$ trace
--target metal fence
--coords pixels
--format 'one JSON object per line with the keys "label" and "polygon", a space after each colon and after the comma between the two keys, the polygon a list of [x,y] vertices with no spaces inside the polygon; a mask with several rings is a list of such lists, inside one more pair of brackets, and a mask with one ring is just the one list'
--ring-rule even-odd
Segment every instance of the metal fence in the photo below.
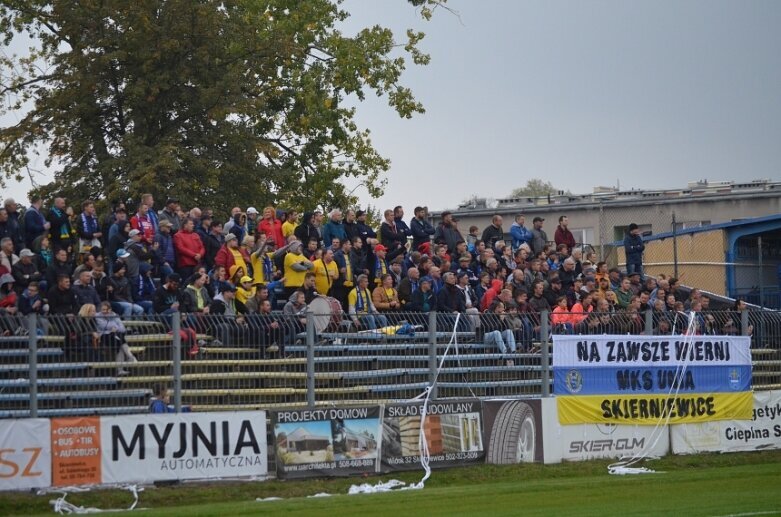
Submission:
{"label": "metal fence", "polygon": [[[177,313],[127,318],[99,314],[79,316],[6,316],[0,320],[0,419],[13,417],[145,413],[152,403],[170,406],[172,410],[202,411],[264,409],[347,404],[368,404],[409,400],[431,388],[434,399],[549,396],[551,387],[551,335],[559,333],[588,334],[679,334],[688,330],[684,316],[666,312],[558,314],[510,313],[504,314],[382,313],[373,317],[342,317],[338,312],[318,314],[309,311],[291,315],[276,313],[231,317]],[[713,311],[697,314],[695,332],[702,334],[751,334],[755,389],[781,388],[781,313],[772,311]]]}

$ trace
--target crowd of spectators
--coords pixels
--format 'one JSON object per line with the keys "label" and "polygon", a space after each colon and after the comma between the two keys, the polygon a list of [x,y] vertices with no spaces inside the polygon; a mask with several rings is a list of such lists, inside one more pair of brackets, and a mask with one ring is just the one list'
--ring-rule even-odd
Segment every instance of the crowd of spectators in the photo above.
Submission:
{"label": "crowd of spectators", "polygon": [[[261,345],[275,352],[304,330],[306,309],[316,296],[336,299],[352,331],[369,330],[405,322],[404,314],[435,311],[459,317],[461,329],[475,332],[502,352],[529,351],[540,330],[540,313],[549,310],[554,333],[641,333],[645,327],[645,311],[653,311],[654,333],[683,332],[681,311],[697,312],[696,333],[740,332],[739,322],[716,322],[709,313],[709,299],[695,290],[686,295],[675,278],[643,276],[643,241],[636,224],[630,225],[626,238],[627,270],[611,269],[591,251],[585,252],[575,241],[566,216],[561,216],[549,242],[543,218],[534,217],[530,228],[519,214],[505,233],[503,217],[496,214],[482,231],[473,226],[463,233],[452,213],[444,212],[435,227],[424,207],[416,207],[408,220],[401,205],[385,211],[379,226],[370,224],[364,211],[299,212],[274,208],[234,207],[228,217],[217,216],[211,209],[193,207],[186,211],[175,198],[168,198],[158,211],[152,194],[144,194],[132,210],[123,202],[101,217],[90,199],[75,208],[59,197],[45,211],[38,197],[24,211],[10,198],[0,210],[0,306],[2,333],[24,332],[18,315],[41,314],[39,333],[49,332],[51,324],[67,336],[74,334],[72,321],[94,316],[89,333],[95,341],[116,341],[117,360],[134,360],[124,343],[122,317],[185,314],[183,335],[197,354],[196,332],[206,328],[218,343],[242,342],[252,331]],[[219,323],[204,324],[207,315],[220,316]]]}

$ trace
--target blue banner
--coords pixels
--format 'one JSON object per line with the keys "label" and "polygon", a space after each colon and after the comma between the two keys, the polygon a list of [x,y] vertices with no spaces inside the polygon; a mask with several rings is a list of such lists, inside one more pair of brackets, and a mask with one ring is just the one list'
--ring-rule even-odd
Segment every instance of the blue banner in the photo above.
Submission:
{"label": "blue banner", "polygon": [[680,394],[695,393],[730,393],[751,390],[751,366],[688,366],[684,373],[674,367],[656,366],[636,366],[635,367],[619,368],[614,366],[583,368],[574,368],[554,367],[554,393],[558,395],[592,395],[651,394],[666,394],[677,389]]}

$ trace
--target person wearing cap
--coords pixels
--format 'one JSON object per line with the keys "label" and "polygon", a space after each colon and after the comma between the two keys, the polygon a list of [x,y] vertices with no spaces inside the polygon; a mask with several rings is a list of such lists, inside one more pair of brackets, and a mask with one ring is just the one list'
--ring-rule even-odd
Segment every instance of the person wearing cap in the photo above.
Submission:
{"label": "person wearing cap", "polygon": [[339,270],[338,266],[334,260],[334,253],[330,248],[326,248],[323,252],[322,258],[318,259],[313,262],[313,272],[315,276],[315,288],[318,293],[323,296],[331,296],[333,286],[335,282],[339,277]]}
{"label": "person wearing cap", "polygon": [[180,275],[176,273],[168,274],[164,283],[156,290],[153,303],[155,313],[165,315],[169,315],[183,308],[185,301],[183,293],[180,290],[180,285],[181,279]]}
{"label": "person wearing cap", "polygon": [[246,211],[246,218],[245,223],[246,235],[255,236],[257,232],[258,217],[259,213],[255,207],[249,206]]}
{"label": "person wearing cap", "polygon": [[207,220],[208,224],[208,228],[200,228],[198,234],[204,246],[204,260],[203,262],[208,270],[214,269],[215,259],[217,254],[226,241],[223,232],[223,226],[221,222],[213,220]]}
{"label": "person wearing cap", "polygon": [[629,225],[628,231],[624,239],[624,247],[626,258],[626,269],[629,274],[636,272],[643,276],[643,253],[645,248],[640,230],[636,222]]}
{"label": "person wearing cap", "polygon": [[246,250],[239,246],[238,236],[233,233],[229,233],[225,238],[225,244],[219,250],[214,260],[215,265],[224,266],[229,272],[232,266],[237,265],[246,273],[248,272],[248,265],[250,262],[250,257]]}
{"label": "person wearing cap", "polygon": [[368,239],[377,239],[377,235],[375,231],[371,226],[367,224],[367,216],[366,212],[362,210],[358,210],[356,213],[356,227],[358,234],[362,241],[363,248],[368,249]]}
{"label": "person wearing cap", "polygon": [[398,247],[390,252],[384,244],[377,244],[372,247],[371,245],[367,246],[367,250],[365,263],[368,270],[369,286],[376,287],[381,285],[381,276],[390,272],[389,262],[401,255],[407,250],[403,247]]}
{"label": "person wearing cap", "polygon": [[285,295],[288,299],[296,290],[300,289],[304,282],[305,274],[314,268],[314,264],[305,257],[302,253],[302,243],[299,241],[294,241],[288,245],[287,253],[284,258]]}
{"label": "person wearing cap", "polygon": [[236,288],[236,300],[241,303],[246,305],[247,301],[255,295],[256,288],[253,284],[253,278],[247,275],[245,275],[240,279],[239,284]]}
{"label": "person wearing cap", "polygon": [[406,306],[406,310],[427,313],[437,308],[437,300],[431,288],[432,284],[432,277],[424,276],[420,278],[418,285],[418,289],[413,292],[409,302]]}
{"label": "person wearing cap", "polygon": [[456,251],[456,245],[458,241],[466,241],[461,234],[456,225],[451,211],[444,211],[442,214],[442,220],[438,226],[434,234],[434,242],[444,242],[448,249],[448,251],[452,256]]}
{"label": "person wearing cap", "polygon": [[229,284],[225,284],[220,289],[220,293],[211,301],[209,314],[221,317],[212,319],[212,331],[217,339],[212,341],[212,346],[218,346],[225,345],[229,346],[240,343],[245,342],[249,332],[248,326],[245,320],[246,309],[245,305],[236,299],[236,289]]}
{"label": "person wearing cap", "polygon": [[613,267],[608,270],[608,277],[610,284],[610,290],[616,290],[620,288],[623,276],[621,272],[617,267]]}
{"label": "person wearing cap", "polygon": [[140,271],[139,266],[141,262],[145,262],[149,263],[154,257],[153,251],[148,247],[144,241],[140,231],[134,229],[129,232],[129,239],[125,245],[126,251],[131,255],[125,258],[125,262],[127,266],[126,276],[132,285],[138,282]]}
{"label": "person wearing cap", "polygon": [[140,240],[147,244],[151,245],[154,241],[154,237],[156,232],[156,225],[157,219],[150,216],[150,207],[146,204],[142,202],[139,206],[136,215],[133,216],[130,221],[132,229],[138,230],[141,236]]}
{"label": "person wearing cap", "polygon": [[112,304],[112,309],[123,317],[136,316],[143,314],[144,310],[140,305],[134,303],[132,292],[131,285],[126,275],[127,265],[123,262],[117,261],[114,266],[113,274],[107,279],[106,286],[107,300]]}
{"label": "person wearing cap", "polygon": [[192,219],[187,219],[183,224],[180,231],[175,234],[173,239],[176,252],[178,273],[185,278],[189,278],[193,273],[195,269],[204,260],[205,249],[203,243],[197,233],[193,232],[195,223]]}
{"label": "person wearing cap", "polygon": [[179,207],[178,199],[170,197],[166,201],[165,207],[160,211],[158,225],[159,226],[166,220],[170,225],[171,233],[176,233],[181,228],[181,221],[178,215]]}
{"label": "person wearing cap", "polygon": [[542,217],[536,216],[533,220],[533,226],[531,231],[532,235],[531,247],[532,251],[535,256],[542,252],[548,242],[548,238],[546,232],[542,229],[544,220]]}
{"label": "person wearing cap", "polygon": [[15,281],[17,292],[21,294],[28,286],[30,282],[39,282],[43,279],[43,275],[38,269],[34,260],[35,254],[29,249],[26,248],[21,250],[19,257],[19,261],[13,265],[11,272]]}

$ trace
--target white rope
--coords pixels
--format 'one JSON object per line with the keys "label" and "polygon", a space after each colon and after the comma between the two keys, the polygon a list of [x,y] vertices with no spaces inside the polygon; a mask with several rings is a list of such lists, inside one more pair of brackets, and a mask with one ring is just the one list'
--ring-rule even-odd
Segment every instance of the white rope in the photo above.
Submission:
{"label": "white rope", "polygon": [[136,485],[125,485],[127,486],[115,487],[130,491],[133,495],[134,500],[128,508],[110,509],[103,509],[92,507],[79,506],[69,502],[66,499],[69,493],[85,493],[91,491],[91,487],[64,487],[53,489],[43,489],[38,491],[36,495],[55,494],[60,494],[60,497],[49,501],[52,506],[53,511],[58,514],[85,514],[115,512],[131,511],[135,509],[138,503],[139,497],[139,493],[145,489]]}
{"label": "white rope", "polygon": [[[636,464],[646,459],[651,459],[648,453],[655,448],[663,434],[662,430],[668,425],[672,415],[672,410],[667,410],[660,417],[651,433],[651,438],[641,450],[629,457],[622,457],[618,462],[608,465],[608,474],[619,475],[657,473],[656,471],[645,467],[635,467]],[[694,338],[695,322],[695,313],[691,311],[689,315],[681,314],[689,318],[687,329],[685,336],[682,357],[676,365],[674,380],[667,394],[667,398],[677,398],[682,384],[680,380],[684,377],[689,365],[688,352]],[[677,324],[678,313],[676,313],[674,323]]]}
{"label": "white rope", "polygon": [[419,432],[419,453],[421,464],[425,472],[423,478],[416,484],[410,485],[407,489],[422,489],[429,478],[431,474],[430,459],[430,453],[425,435],[425,423],[430,397],[434,387],[437,383],[438,378],[451,347],[455,343],[457,344],[457,330],[461,315],[459,312],[456,317],[450,341],[447,346],[438,367],[431,385],[426,388],[424,401],[421,410],[421,418]]}

